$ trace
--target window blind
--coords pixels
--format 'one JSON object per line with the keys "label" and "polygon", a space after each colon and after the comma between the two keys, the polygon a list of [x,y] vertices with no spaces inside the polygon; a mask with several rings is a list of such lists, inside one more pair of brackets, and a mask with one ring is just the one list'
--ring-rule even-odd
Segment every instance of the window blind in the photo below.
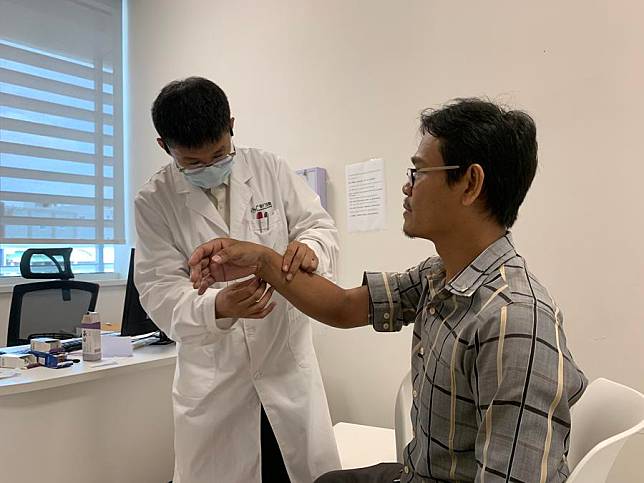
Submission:
{"label": "window blind", "polygon": [[103,244],[124,243],[124,190],[122,129],[121,0],[0,0],[0,185],[0,244],[82,243]]}

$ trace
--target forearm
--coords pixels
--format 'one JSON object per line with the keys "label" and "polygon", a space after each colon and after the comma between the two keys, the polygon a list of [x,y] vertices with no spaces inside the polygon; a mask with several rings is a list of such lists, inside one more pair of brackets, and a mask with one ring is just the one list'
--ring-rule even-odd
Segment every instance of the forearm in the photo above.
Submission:
{"label": "forearm", "polygon": [[267,282],[298,309],[307,315],[327,325],[340,328],[350,328],[368,325],[368,312],[369,294],[366,286],[349,289],[343,289],[330,281],[320,276],[300,271],[296,273],[291,281],[286,281],[286,273],[281,270],[282,256],[272,250],[266,249],[263,254],[261,262],[258,267],[258,276]]}

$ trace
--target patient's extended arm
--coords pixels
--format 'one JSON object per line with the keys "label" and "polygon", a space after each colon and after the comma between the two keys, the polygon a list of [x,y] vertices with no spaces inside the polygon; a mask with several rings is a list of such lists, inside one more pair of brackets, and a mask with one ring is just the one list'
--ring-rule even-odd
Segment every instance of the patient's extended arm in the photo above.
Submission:
{"label": "patient's extended arm", "polygon": [[203,244],[196,249],[189,261],[193,286],[203,293],[211,283],[236,279],[253,274],[269,283],[277,291],[305,314],[325,324],[340,328],[349,328],[367,325],[368,317],[369,294],[366,286],[344,289],[320,276],[302,271],[296,272],[292,280],[288,282],[281,266],[283,257],[272,249],[254,243],[222,238],[218,238]]}

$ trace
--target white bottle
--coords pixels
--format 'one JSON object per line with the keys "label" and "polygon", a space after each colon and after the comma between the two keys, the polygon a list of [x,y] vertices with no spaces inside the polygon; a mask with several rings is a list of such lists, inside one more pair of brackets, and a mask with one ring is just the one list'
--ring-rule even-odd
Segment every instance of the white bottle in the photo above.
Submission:
{"label": "white bottle", "polygon": [[82,340],[82,357],[84,361],[97,361],[101,360],[101,339],[100,316],[98,312],[87,312],[83,317],[81,324]]}

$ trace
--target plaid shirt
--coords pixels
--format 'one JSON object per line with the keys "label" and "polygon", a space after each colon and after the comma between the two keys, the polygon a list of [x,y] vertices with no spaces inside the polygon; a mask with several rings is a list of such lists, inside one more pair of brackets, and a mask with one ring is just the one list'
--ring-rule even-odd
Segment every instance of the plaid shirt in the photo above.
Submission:
{"label": "plaid shirt", "polygon": [[547,291],[527,269],[524,259],[516,253],[509,233],[491,245],[451,281],[447,282],[441,257],[434,257],[403,273],[364,273],[370,296],[370,321],[377,331],[397,331],[407,324],[414,323],[411,361],[413,389],[412,421],[414,437],[404,452],[404,472],[401,481],[564,482],[569,474],[566,458],[569,446],[570,408],[581,396],[587,385],[587,379],[575,363],[566,345],[562,314]]}

